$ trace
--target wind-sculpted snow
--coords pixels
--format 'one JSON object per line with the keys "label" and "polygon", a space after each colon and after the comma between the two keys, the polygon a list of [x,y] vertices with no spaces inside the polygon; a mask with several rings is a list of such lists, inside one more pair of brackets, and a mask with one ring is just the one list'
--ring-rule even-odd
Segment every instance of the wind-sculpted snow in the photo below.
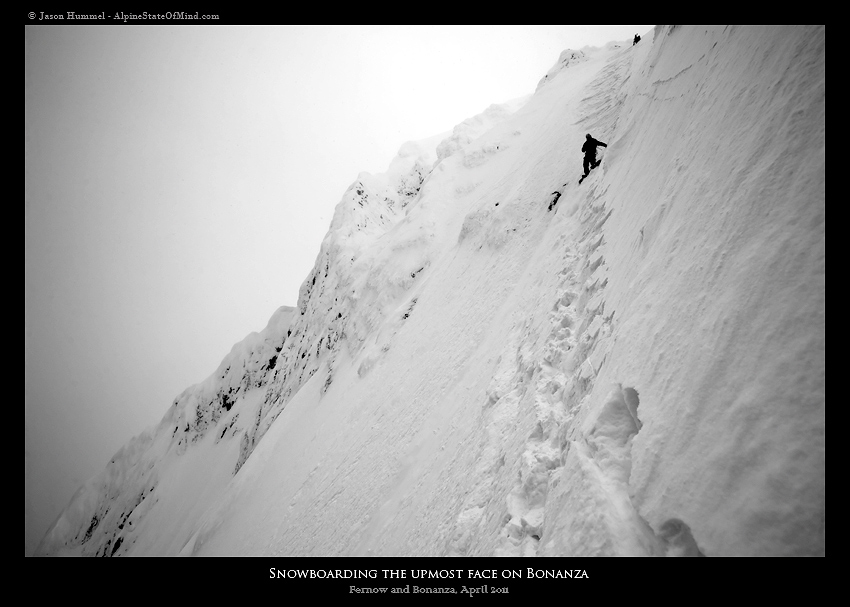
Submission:
{"label": "wind-sculpted snow", "polygon": [[80,488],[45,536],[35,554],[111,556],[120,549],[125,536],[132,533],[135,522],[149,506],[145,501],[156,487],[157,477],[147,453],[152,443],[152,431],[147,431],[131,440],[118,451],[103,471]]}
{"label": "wind-sculpted snow", "polygon": [[410,141],[404,145],[386,173],[375,176],[363,172],[338,204],[328,233],[323,242],[314,268],[300,289],[298,306],[299,312],[291,327],[291,340],[281,353],[281,371],[276,373],[248,432],[244,435],[236,471],[242,466],[262,437],[295,393],[316,373],[320,373],[324,392],[333,383],[336,364],[343,342],[349,355],[355,355],[383,321],[398,307],[413,284],[430,263],[429,251],[430,237],[428,230],[404,221],[410,205],[416,202],[434,161],[433,152]]}
{"label": "wind-sculpted snow", "polygon": [[[156,431],[141,437],[80,492],[45,540],[43,553],[73,550],[87,554],[462,555],[635,555],[644,556],[807,555],[824,553],[825,247],[824,28],[658,28],[641,42],[564,52],[527,102],[492,108],[458,126],[440,145],[405,144],[385,175],[362,174],[343,195],[295,309],[277,313],[267,331],[247,337],[208,381],[181,394]],[[579,185],[582,143],[587,132],[607,144],[597,168]]]}
{"label": "wind-sculpted snow", "polygon": [[497,125],[503,122],[514,113],[528,101],[528,97],[523,97],[504,104],[493,104],[482,113],[466,120],[454,127],[452,134],[438,145],[436,151],[438,162],[466,148],[479,137]]}
{"label": "wind-sculpted snow", "polygon": [[[234,346],[229,355],[224,359],[215,373],[202,383],[184,391],[175,401],[174,406],[176,423],[174,433],[184,430],[186,435],[177,443],[181,453],[188,442],[195,442],[202,438],[207,430],[218,425],[219,419],[233,408],[240,395],[261,387],[268,381],[269,372],[276,368],[278,356],[287,338],[286,334],[295,310],[288,307],[281,307],[272,318],[263,332],[251,334]],[[218,438],[224,436],[223,431]]]}
{"label": "wind-sculpted snow", "polygon": [[543,77],[538,83],[537,88],[538,90],[561,72],[572,65],[585,61],[589,59],[588,55],[582,50],[565,49],[561,54],[557,62]]}
{"label": "wind-sculpted snow", "polygon": [[215,444],[231,438],[244,431],[244,424],[239,423],[240,412],[245,414],[245,395],[263,386],[276,365],[277,355],[286,339],[286,332],[294,312],[294,308],[283,306],[276,311],[263,331],[251,334],[234,346],[213,374],[203,382],[187,389],[177,397],[159,424],[132,439],[114,455],[104,471],[81,487],[46,535],[35,554],[77,554],[93,556],[111,556],[125,554],[139,538],[139,525],[160,497],[158,489],[161,477],[167,468],[177,466],[170,460],[184,455],[191,446],[201,442],[212,430]]}

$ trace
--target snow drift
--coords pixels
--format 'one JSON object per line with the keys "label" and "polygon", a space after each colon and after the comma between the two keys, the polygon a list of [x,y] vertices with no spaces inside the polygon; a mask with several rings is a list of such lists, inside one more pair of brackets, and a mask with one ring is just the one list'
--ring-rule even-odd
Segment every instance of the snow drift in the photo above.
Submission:
{"label": "snow drift", "polygon": [[[180,394],[157,427],[132,440],[74,498],[42,541],[38,554],[131,555],[820,555],[825,542],[825,35],[823,27],[657,27],[651,40],[564,52],[527,101],[495,106],[460,126],[444,141],[405,144],[385,175],[361,174],[341,199],[312,271],[302,285],[297,307],[279,309],[265,330],[239,343],[209,380]],[[582,143],[586,132],[607,143],[601,163],[579,187]]]}

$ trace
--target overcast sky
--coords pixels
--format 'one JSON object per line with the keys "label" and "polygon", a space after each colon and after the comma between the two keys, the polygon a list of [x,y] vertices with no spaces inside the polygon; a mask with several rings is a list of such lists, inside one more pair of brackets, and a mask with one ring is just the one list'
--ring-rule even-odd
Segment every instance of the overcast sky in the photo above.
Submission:
{"label": "overcast sky", "polygon": [[530,94],[563,50],[651,34],[651,26],[395,27],[296,27],[32,26],[25,28],[25,345],[26,553],[30,555],[49,525],[82,483],[101,470],[124,442],[159,421],[176,395],[210,375],[235,343],[263,327],[279,305],[296,305],[299,286],[311,269],[339,198],[360,172],[383,173],[403,142],[433,136],[497,103]]}

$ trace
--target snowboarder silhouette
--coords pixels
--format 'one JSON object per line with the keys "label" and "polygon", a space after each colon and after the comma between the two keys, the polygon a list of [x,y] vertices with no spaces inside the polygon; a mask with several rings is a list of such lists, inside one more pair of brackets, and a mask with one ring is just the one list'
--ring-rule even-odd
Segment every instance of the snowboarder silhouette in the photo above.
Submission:
{"label": "snowboarder silhouette", "polygon": [[637,44],[640,40],[641,39],[639,35],[636,34],[634,38],[633,45],[633,46]]}
{"label": "snowboarder silhouette", "polygon": [[607,144],[604,143],[595,139],[589,134],[586,135],[586,140],[582,147],[584,154],[583,169],[584,167],[584,175],[580,178],[579,183],[589,174],[590,170],[597,167],[600,163],[596,158],[597,147],[600,146],[607,147]]}

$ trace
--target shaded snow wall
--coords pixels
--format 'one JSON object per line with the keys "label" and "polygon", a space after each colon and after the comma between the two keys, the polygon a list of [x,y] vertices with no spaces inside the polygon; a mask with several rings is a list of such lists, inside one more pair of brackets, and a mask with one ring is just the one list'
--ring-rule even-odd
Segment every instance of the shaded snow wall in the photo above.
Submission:
{"label": "shaded snow wall", "polygon": [[[709,555],[807,555],[824,553],[825,473],[825,43],[824,28],[657,28],[648,57],[624,85],[602,177],[592,184],[591,196],[610,211],[602,253],[609,272],[603,307],[616,325],[614,344],[600,354],[607,361],[596,378],[589,418],[610,400],[607,386],[617,382],[638,388],[641,428],[631,439],[628,490],[632,506],[655,531],[670,517],[684,520]],[[578,496],[563,497],[554,516],[563,530],[576,526],[569,513]],[[588,103],[587,124],[604,112]],[[589,422],[584,429],[585,439],[596,428]]]}

